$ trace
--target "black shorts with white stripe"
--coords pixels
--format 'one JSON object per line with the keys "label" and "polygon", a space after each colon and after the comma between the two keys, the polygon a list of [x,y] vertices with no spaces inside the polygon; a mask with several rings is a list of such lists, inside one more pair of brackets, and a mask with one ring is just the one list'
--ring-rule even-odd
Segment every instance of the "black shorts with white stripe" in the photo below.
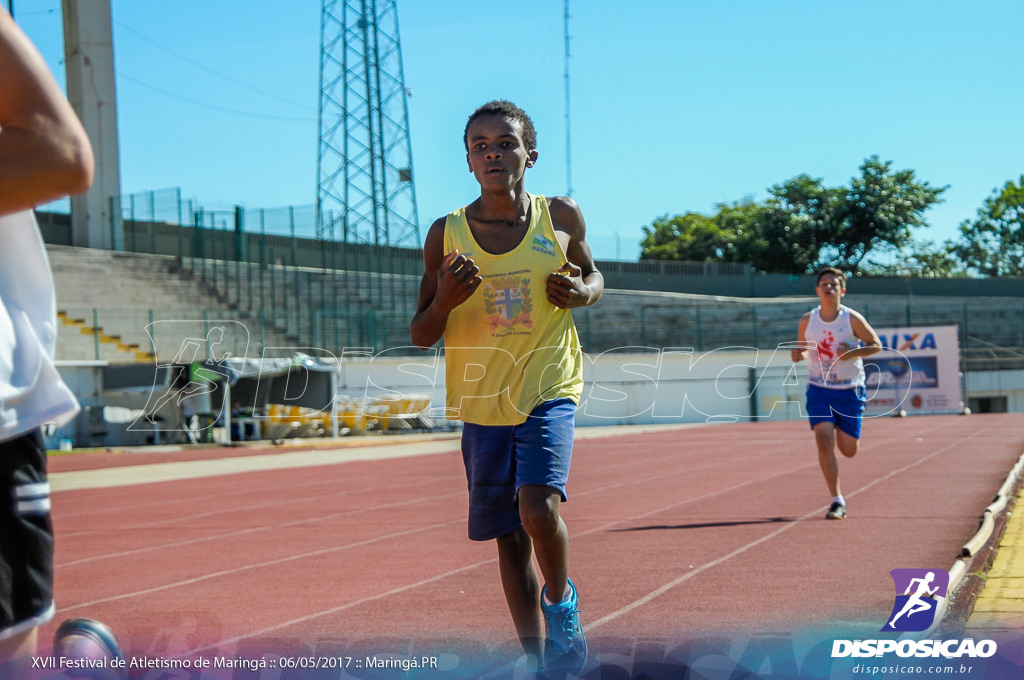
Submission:
{"label": "black shorts with white stripe", "polygon": [[53,616],[53,535],[50,514],[50,490],[46,473],[46,449],[41,432],[37,430],[21,437],[0,443],[0,573],[11,578],[0,578],[0,639],[13,636],[43,623]]}

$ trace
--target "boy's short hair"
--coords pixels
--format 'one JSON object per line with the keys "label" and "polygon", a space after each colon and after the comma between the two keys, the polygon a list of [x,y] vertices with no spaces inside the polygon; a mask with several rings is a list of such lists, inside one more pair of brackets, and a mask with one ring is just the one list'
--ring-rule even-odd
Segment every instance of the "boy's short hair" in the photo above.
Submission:
{"label": "boy's short hair", "polygon": [[529,151],[535,150],[537,143],[537,134],[533,122],[525,112],[512,102],[505,100],[493,100],[478,107],[468,118],[464,132],[464,144],[468,151],[468,129],[472,122],[483,115],[499,115],[520,123],[522,129],[523,141]]}
{"label": "boy's short hair", "polygon": [[820,283],[822,277],[827,274],[832,274],[840,281],[843,288],[845,288],[846,280],[846,275],[840,270],[834,267],[826,267],[819,270],[816,274],[816,283]]}

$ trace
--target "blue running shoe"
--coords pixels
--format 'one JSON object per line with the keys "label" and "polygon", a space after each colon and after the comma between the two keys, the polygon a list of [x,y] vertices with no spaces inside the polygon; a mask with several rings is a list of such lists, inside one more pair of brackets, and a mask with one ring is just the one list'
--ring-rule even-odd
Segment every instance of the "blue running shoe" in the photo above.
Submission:
{"label": "blue running shoe", "polygon": [[561,603],[549,606],[544,598],[546,591],[546,585],[542,593],[541,603],[546,625],[545,656],[545,666],[549,671],[564,672],[578,675],[584,666],[587,656],[587,645],[579,615],[577,591],[573,583],[568,580],[569,596]]}
{"label": "blue running shoe", "polygon": [[[65,621],[59,626],[54,636],[54,657],[62,657],[91,662],[81,668],[73,667],[66,671],[66,676],[90,678],[94,680],[110,680],[124,677],[117,668],[122,667],[125,659],[114,634],[105,624],[88,618],[73,618]],[[120,663],[114,665],[115,660]]]}

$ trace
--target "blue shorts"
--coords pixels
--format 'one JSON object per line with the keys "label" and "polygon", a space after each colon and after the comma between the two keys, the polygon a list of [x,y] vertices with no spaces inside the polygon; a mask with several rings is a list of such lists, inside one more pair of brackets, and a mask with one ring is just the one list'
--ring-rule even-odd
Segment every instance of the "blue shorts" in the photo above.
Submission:
{"label": "blue shorts", "polygon": [[806,393],[808,414],[811,428],[823,422],[832,422],[843,432],[856,439],[860,438],[862,419],[866,401],[866,391],[864,387],[833,389],[808,384]]}
{"label": "blue shorts", "polygon": [[521,524],[517,503],[518,490],[525,485],[539,485],[551,487],[559,492],[563,501],[568,500],[565,491],[572,452],[576,403],[566,398],[546,402],[535,408],[523,424],[511,426],[489,426],[465,423],[462,436],[462,449],[469,491],[469,514],[468,531],[470,539],[479,541],[495,539],[519,528]]}

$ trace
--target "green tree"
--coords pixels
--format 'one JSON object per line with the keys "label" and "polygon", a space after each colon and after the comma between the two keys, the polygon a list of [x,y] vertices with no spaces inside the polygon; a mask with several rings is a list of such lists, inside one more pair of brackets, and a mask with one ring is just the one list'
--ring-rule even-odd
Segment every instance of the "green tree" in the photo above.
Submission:
{"label": "green tree", "polygon": [[813,270],[819,264],[822,249],[835,241],[840,230],[844,193],[843,189],[825,187],[821,179],[803,174],[770,188],[763,220],[759,226],[760,250],[751,248],[752,262],[758,270],[768,272],[802,274]]}
{"label": "green tree", "polygon": [[926,182],[918,182],[913,170],[891,171],[891,161],[881,162],[875,154],[865,160],[861,167],[861,176],[853,178],[845,200],[845,209],[835,241],[831,245],[836,254],[836,266],[856,273],[867,255],[873,250],[899,251],[912,243],[912,229],[928,226],[923,214],[930,206],[941,201],[941,195],[948,187],[932,187]]}
{"label": "green tree", "polygon": [[959,226],[960,240],[953,246],[953,252],[970,270],[985,276],[1024,276],[1024,176],[1017,183],[1009,181],[1000,189],[996,189],[978,210],[976,219],[963,221]]}
{"label": "green tree", "polygon": [[641,259],[730,262],[752,262],[754,254],[762,248],[758,227],[763,218],[764,207],[749,198],[733,204],[720,204],[716,206],[717,212],[712,215],[708,215],[692,212],[672,217],[666,216],[656,219],[650,227],[643,227],[645,236],[641,243],[642,249]]}
{"label": "green tree", "polygon": [[899,253],[912,245],[912,230],[927,226],[922,214],[939,200],[946,187],[933,187],[917,180],[912,170],[892,171],[890,162],[882,162],[872,155],[861,166],[859,176],[852,179],[849,187],[826,187],[822,180],[803,174],[768,189],[769,197],[761,204],[749,199],[738,203],[717,205],[717,214],[707,216],[693,212],[671,218],[664,216],[645,229],[641,258],[736,262],[746,262],[763,272],[805,274],[827,263],[856,273],[870,254],[880,252]]}
{"label": "green tree", "polygon": [[673,217],[664,216],[655,220],[650,227],[643,227],[645,236],[641,243],[642,249],[641,259],[697,261],[724,261],[727,243],[731,240],[731,235],[724,234],[714,218],[697,213],[691,212]]}
{"label": "green tree", "polygon": [[762,246],[760,242],[761,236],[759,226],[764,219],[765,207],[748,198],[736,203],[717,205],[717,212],[712,218],[718,227],[723,241],[721,246],[722,254],[721,260],[726,262],[749,263],[754,262],[756,254]]}
{"label": "green tree", "polygon": [[930,241],[922,241],[912,240],[910,244],[898,252],[891,262],[883,263],[870,262],[862,266],[860,271],[865,274],[876,276],[909,276],[927,278],[967,277],[968,273],[964,265],[955,255],[953,242],[947,240],[943,245],[939,246]]}

